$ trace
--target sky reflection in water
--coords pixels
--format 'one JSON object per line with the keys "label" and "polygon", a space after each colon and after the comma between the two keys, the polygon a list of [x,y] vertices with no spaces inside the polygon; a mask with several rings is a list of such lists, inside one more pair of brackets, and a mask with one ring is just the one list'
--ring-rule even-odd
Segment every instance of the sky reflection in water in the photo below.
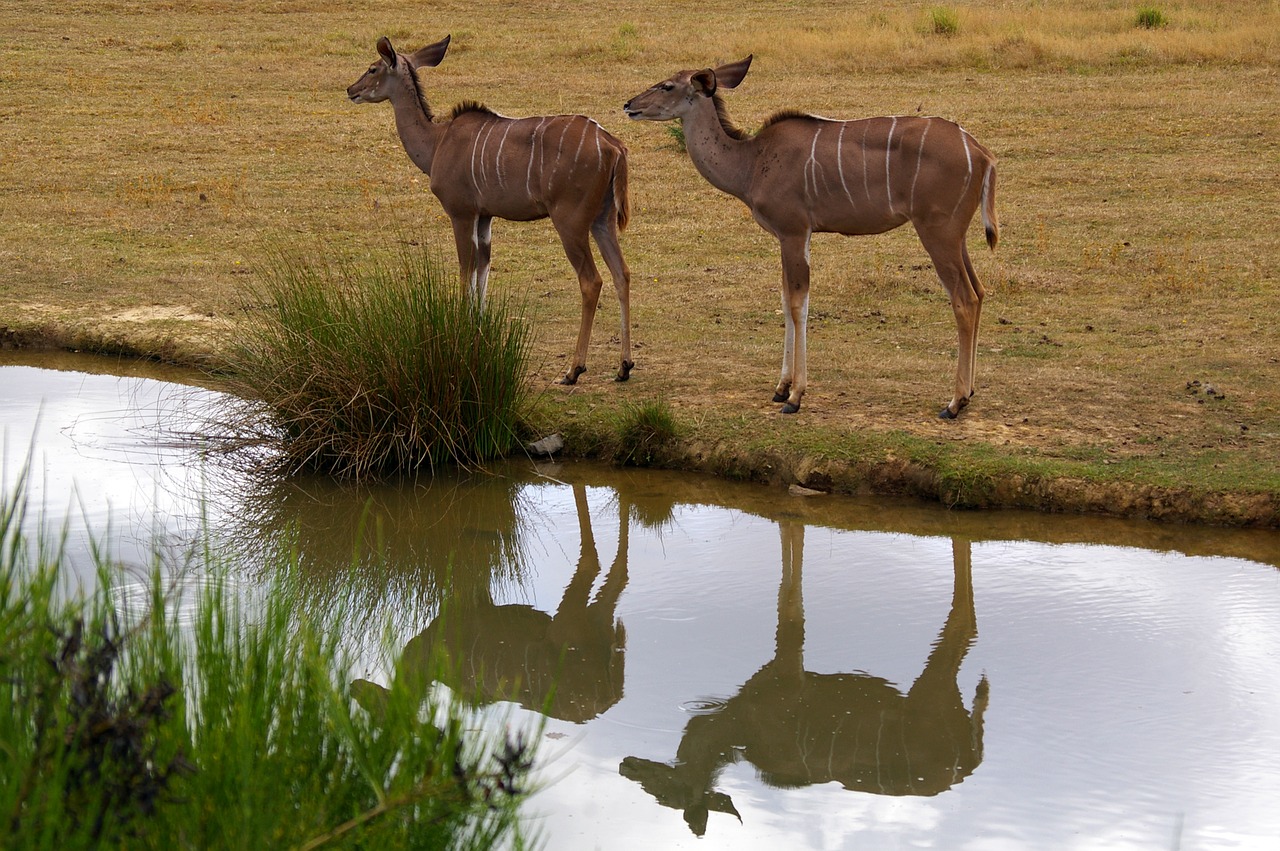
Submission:
{"label": "sky reflection in water", "polygon": [[[250,552],[276,530],[293,525],[316,595],[330,592],[349,563],[357,527],[371,529],[364,604],[372,622],[391,612],[409,670],[428,644],[450,643],[467,664],[452,686],[492,697],[519,675],[492,717],[517,721],[542,705],[550,712],[541,753],[548,785],[529,805],[531,820],[553,849],[749,848],[1272,848],[1280,821],[1280,547],[1275,534],[1004,513],[962,514],[926,506],[824,497],[813,499],[711,479],[574,464],[504,466],[501,477],[375,488],[308,479],[253,487],[203,465],[195,449],[163,438],[217,397],[205,391],[142,379],[0,366],[6,484],[10,486],[35,433],[33,491],[51,520],[65,512],[101,533],[110,516],[112,553],[127,563],[146,566],[156,535],[174,563],[201,527],[201,511],[220,538]],[[359,693],[372,700],[388,676],[370,656]],[[89,545],[76,531],[71,554],[86,557]],[[434,618],[446,599],[452,619]]]}

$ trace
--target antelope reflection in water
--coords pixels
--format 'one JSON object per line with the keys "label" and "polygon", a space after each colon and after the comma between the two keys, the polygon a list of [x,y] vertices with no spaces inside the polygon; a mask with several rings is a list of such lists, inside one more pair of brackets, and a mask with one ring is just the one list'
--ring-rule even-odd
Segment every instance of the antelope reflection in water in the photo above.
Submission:
{"label": "antelope reflection in water", "polygon": [[982,758],[983,718],[989,688],[984,675],[977,687],[972,713],[966,709],[957,684],[958,671],[977,633],[971,581],[970,543],[953,538],[954,586],[950,612],[922,672],[905,695],[890,681],[864,673],[819,674],[803,670],[804,616],[802,592],[803,524],[781,521],[782,575],[779,593],[775,655],[732,696],[688,721],[673,765],[630,756],[621,761],[620,773],[637,782],[662,805],[681,810],[693,833],[704,835],[710,811],[740,816],[728,795],[713,789],[720,771],[743,758],[754,765],[763,781],[778,788],[837,782],[847,789],[886,795],[933,796],[970,776]]}
{"label": "antelope reflection in water", "polygon": [[[558,719],[578,723],[589,721],[615,705],[623,696],[625,629],[615,615],[618,600],[627,582],[628,525],[634,515],[647,525],[657,525],[669,518],[672,504],[664,499],[659,506],[637,503],[618,491],[619,530],[616,554],[594,599],[590,595],[602,569],[594,537],[584,484],[572,485],[581,541],[577,566],[554,615],[521,604],[495,605],[489,595],[461,594],[450,599],[444,612],[405,646],[397,676],[410,678],[412,689],[425,691],[436,678],[469,698],[487,703],[506,699]],[[360,679],[352,688],[366,708],[378,699],[379,687]]]}

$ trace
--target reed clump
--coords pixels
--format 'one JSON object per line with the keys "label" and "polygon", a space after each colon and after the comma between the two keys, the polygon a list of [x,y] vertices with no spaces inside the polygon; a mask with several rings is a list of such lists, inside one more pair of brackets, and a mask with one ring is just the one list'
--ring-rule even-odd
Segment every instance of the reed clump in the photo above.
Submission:
{"label": "reed clump", "polygon": [[107,848],[160,849],[462,848],[523,847],[516,815],[532,765],[533,750],[520,736],[492,742],[471,732],[462,706],[392,684],[375,714],[353,701],[353,651],[342,643],[342,609],[319,612],[298,593],[292,563],[266,564],[268,573],[281,577],[253,594],[228,582],[229,571],[206,552],[194,557],[203,580],[180,595],[155,571],[142,604],[131,604],[121,570],[100,562],[97,586],[85,595],[69,595],[60,552],[31,545],[22,532],[24,510],[20,487],[16,497],[0,497],[0,830],[6,848],[71,850]]}
{"label": "reed clump", "polygon": [[442,464],[471,465],[508,454],[516,445],[527,394],[526,382],[531,341],[527,324],[509,302],[493,298],[480,310],[425,248],[409,247],[390,260],[341,261],[279,248],[268,252],[257,308],[245,318],[229,359],[233,392],[262,405],[266,418],[245,416],[245,424],[277,428],[288,467],[358,477],[430,470]]}

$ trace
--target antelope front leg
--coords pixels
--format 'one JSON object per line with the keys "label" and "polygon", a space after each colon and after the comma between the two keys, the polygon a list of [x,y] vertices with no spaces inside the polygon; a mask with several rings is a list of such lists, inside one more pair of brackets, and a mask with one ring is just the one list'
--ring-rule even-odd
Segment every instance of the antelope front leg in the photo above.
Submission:
{"label": "antelope front leg", "polygon": [[[477,293],[478,278],[477,257],[480,248],[479,239],[479,217],[459,217],[451,216],[459,265],[460,282],[462,293],[466,296],[474,298]],[[487,277],[487,250],[485,272]]]}
{"label": "antelope front leg", "polygon": [[783,271],[782,292],[782,307],[785,319],[784,349],[780,379],[772,401],[784,403],[781,412],[787,414],[798,412],[807,384],[807,322],[810,272],[809,257],[810,234],[780,239]]}
{"label": "antelope front leg", "polygon": [[492,216],[481,216],[476,220],[475,231],[476,238],[474,243],[476,248],[475,260],[476,270],[473,292],[477,300],[478,305],[483,308],[485,304],[491,261]]}

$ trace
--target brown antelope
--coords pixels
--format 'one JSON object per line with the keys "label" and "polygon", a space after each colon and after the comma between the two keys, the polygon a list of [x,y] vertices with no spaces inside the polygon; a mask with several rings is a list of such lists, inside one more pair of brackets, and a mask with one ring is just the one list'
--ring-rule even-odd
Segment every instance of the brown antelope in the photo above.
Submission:
{"label": "brown antelope", "polygon": [[397,53],[386,36],[376,42],[380,57],[346,92],[354,103],[392,102],[398,134],[411,160],[429,177],[431,189],[452,221],[463,287],[483,306],[490,266],[492,218],[527,222],[549,217],[578,278],[583,305],[575,355],[559,383],[572,385],[584,371],[592,327],[603,281],[592,255],[590,241],[593,236],[613,280],[621,308],[621,363],[615,379],[626,381],[632,368],[629,327],[629,270],[620,249],[618,234],[630,219],[626,147],[594,121],[582,116],[559,115],[518,119],[504,117],[473,101],[458,104],[446,120],[436,120],[421,86],[417,70],[440,64],[451,41],[448,37],[407,55]]}
{"label": "brown antelope", "polygon": [[951,609],[921,674],[905,694],[885,679],[861,672],[821,674],[803,670],[805,624],[802,592],[803,524],[782,520],[782,579],[779,592],[775,655],[730,698],[715,701],[713,710],[694,716],[686,726],[673,764],[629,756],[620,763],[620,773],[640,783],[660,804],[681,810],[690,829],[699,836],[705,833],[709,811],[740,816],[728,795],[713,788],[726,765],[744,759],[752,763],[765,783],[782,788],[838,782],[846,789],[888,796],[934,796],[967,778],[983,758],[983,718],[990,694],[985,674],[978,684],[971,711],[966,708],[957,683],[959,669],[978,632],[972,592],[970,543],[953,539],[954,580]]}
{"label": "brown antelope", "polygon": [[905,116],[839,121],[789,111],[774,114],[754,136],[735,127],[727,116],[719,91],[736,87],[746,75],[753,57],[712,69],[683,71],[627,101],[623,111],[635,120],[682,120],[686,147],[696,168],[711,184],[748,204],[755,221],[780,241],[785,334],[781,375],[774,397],[786,414],[798,411],[807,385],[806,329],[810,278],[810,240],[815,231],[855,235],[883,233],[911,221],[948,293],[958,328],[959,349],[954,396],[939,416],[954,419],[973,395],[977,332],[984,293],[969,256],[964,238],[974,213],[980,206],[988,244],[994,250],[999,229],[995,208],[995,160],[991,153],[958,125],[940,118]]}

